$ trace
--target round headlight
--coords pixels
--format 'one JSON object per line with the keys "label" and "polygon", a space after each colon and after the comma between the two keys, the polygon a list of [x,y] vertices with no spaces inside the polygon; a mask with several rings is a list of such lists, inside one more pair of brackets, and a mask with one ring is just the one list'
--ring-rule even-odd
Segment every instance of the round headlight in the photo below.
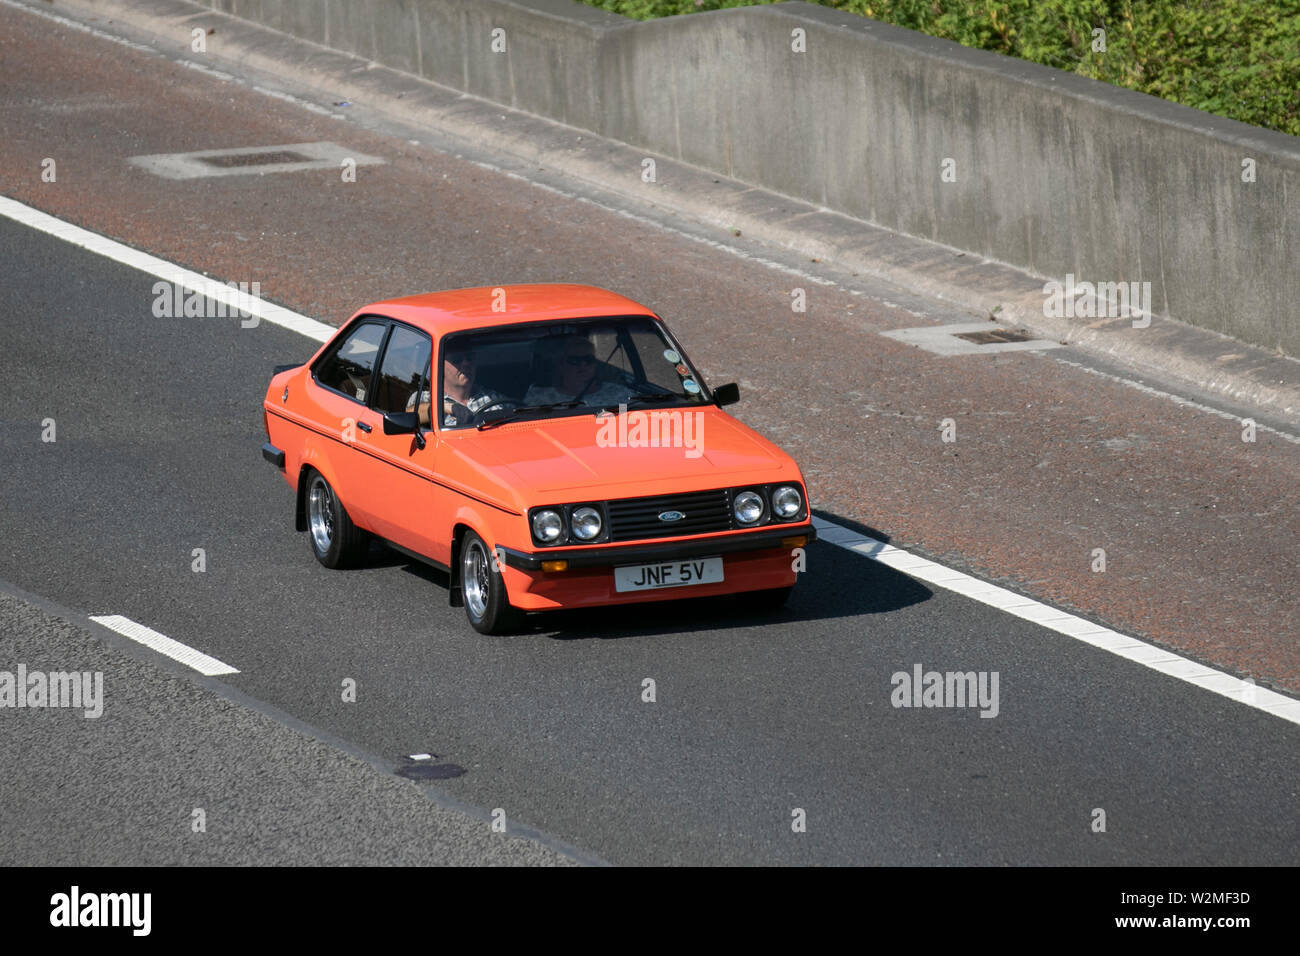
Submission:
{"label": "round headlight", "polygon": [[601,515],[596,509],[589,507],[581,507],[572,512],[571,525],[573,533],[577,538],[586,541],[592,540],[600,534],[601,528]]}
{"label": "round headlight", "polygon": [[772,497],[772,505],[773,511],[779,518],[786,519],[792,518],[799,513],[802,507],[802,498],[798,489],[792,486],[781,486],[773,490]]}
{"label": "round headlight", "polygon": [[532,518],[532,527],[535,538],[544,543],[553,543],[559,540],[563,533],[563,524],[561,515],[555,510],[546,509],[536,512]]}
{"label": "round headlight", "polygon": [[733,508],[736,519],[740,524],[753,524],[761,518],[763,513],[763,502],[760,496],[752,491],[744,491],[735,497]]}

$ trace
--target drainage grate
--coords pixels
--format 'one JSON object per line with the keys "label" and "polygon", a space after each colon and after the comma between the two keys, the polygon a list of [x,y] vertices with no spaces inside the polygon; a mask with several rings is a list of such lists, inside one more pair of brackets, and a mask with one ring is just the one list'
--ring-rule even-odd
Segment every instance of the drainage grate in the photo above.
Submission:
{"label": "drainage grate", "polygon": [[1060,342],[1032,338],[1029,334],[998,328],[985,321],[884,331],[880,334],[942,356],[991,355],[1007,352],[1044,350],[1062,347]]}
{"label": "drainage grate", "polygon": [[281,144],[255,147],[249,146],[172,154],[160,154],[130,157],[131,164],[164,178],[178,180],[210,177],[267,175],[316,170],[333,170],[337,176],[339,169],[384,163],[382,158],[363,154],[331,142]]}
{"label": "drainage grate", "polygon": [[218,168],[223,168],[280,163],[313,162],[313,158],[299,153],[285,151],[272,152],[229,153],[222,155],[200,156],[195,157],[199,161]]}
{"label": "drainage grate", "polygon": [[440,780],[453,779],[464,775],[467,771],[462,767],[450,763],[433,765],[425,764],[419,764],[397,768],[395,774],[415,781],[428,780]]}
{"label": "drainage grate", "polygon": [[1015,343],[1031,341],[1031,337],[1027,334],[1004,329],[990,329],[992,330],[958,333],[954,333],[956,337],[978,345],[984,345],[1004,343]]}

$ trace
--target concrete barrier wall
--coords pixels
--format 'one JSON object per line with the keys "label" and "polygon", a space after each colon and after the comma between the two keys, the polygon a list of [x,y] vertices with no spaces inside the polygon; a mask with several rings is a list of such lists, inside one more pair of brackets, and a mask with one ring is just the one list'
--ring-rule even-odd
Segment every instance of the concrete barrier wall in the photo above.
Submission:
{"label": "concrete barrier wall", "polygon": [[[898,231],[980,254],[1057,281],[1151,282],[1154,312],[1300,357],[1300,141],[1093,81],[804,3],[735,9],[639,23],[565,0],[206,0],[209,6],[502,103],[847,213]],[[494,29],[504,30],[505,53],[492,52]],[[792,50],[796,29],[804,31],[805,53]],[[1254,161],[1254,182],[1242,181],[1245,160]],[[957,181],[942,177],[947,159]]]}

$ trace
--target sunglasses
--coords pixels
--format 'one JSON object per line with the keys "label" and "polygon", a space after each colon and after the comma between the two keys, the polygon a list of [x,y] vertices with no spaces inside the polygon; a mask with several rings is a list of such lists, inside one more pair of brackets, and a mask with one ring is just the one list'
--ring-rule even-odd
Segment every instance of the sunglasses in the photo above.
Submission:
{"label": "sunglasses", "polygon": [[596,361],[595,357],[591,355],[584,355],[580,356],[569,356],[564,359],[568,365],[576,367],[587,365],[594,365]]}
{"label": "sunglasses", "polygon": [[454,365],[458,365],[467,362],[475,361],[475,353],[472,351],[467,351],[463,352],[448,352],[446,356],[446,360]]}

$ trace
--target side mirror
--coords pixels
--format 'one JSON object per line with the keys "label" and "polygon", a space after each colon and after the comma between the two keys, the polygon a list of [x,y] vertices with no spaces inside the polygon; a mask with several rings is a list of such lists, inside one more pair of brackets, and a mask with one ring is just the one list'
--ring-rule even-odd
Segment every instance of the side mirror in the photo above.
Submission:
{"label": "side mirror", "polygon": [[414,434],[418,427],[417,412],[386,412],[383,416],[383,431],[385,435]]}
{"label": "side mirror", "polygon": [[418,416],[417,412],[388,412],[383,414],[383,432],[387,435],[396,435],[409,434],[413,435],[415,444],[418,449],[424,449],[426,445],[426,440],[419,426]]}
{"label": "side mirror", "polygon": [[730,383],[712,388],[712,395],[715,404],[720,407],[736,403],[739,401],[739,392],[737,383]]}

